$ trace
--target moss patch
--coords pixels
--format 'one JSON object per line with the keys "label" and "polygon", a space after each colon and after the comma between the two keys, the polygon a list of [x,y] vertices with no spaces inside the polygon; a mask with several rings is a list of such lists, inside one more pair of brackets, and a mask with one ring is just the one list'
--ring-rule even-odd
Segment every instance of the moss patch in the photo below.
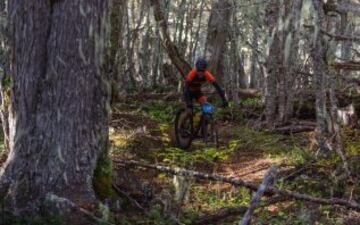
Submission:
{"label": "moss patch", "polygon": [[107,146],[102,153],[100,155],[98,159],[96,168],[94,172],[93,183],[94,189],[97,195],[101,200],[105,200],[107,198],[113,198],[117,197],[117,195],[112,186],[113,178],[113,167],[111,157],[110,159],[109,149]]}

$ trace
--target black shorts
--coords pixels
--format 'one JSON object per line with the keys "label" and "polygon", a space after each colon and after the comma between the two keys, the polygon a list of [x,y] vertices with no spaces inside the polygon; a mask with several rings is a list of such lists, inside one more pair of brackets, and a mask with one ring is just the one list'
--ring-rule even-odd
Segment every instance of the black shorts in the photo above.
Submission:
{"label": "black shorts", "polygon": [[[199,104],[203,104],[207,101],[207,97],[203,94],[201,90],[197,91],[189,91],[190,100],[192,101],[194,98]],[[185,99],[184,99],[185,101],[187,100]]]}

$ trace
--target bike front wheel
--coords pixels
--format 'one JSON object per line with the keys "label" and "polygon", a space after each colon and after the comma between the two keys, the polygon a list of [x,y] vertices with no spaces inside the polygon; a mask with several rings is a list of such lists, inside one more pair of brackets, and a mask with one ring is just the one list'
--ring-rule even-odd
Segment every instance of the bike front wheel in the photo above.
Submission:
{"label": "bike front wheel", "polygon": [[176,143],[177,147],[181,148],[182,149],[188,149],[191,145],[193,139],[192,130],[193,132],[192,120],[192,116],[186,113],[187,112],[183,109],[182,109],[177,112],[175,120],[175,129]]}

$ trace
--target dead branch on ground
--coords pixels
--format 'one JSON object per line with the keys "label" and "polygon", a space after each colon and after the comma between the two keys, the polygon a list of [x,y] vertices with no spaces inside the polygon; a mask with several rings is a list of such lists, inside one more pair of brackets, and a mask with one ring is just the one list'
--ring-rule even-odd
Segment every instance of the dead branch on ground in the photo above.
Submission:
{"label": "dead branch on ground", "polygon": [[[231,184],[235,186],[242,186],[254,191],[258,189],[257,185],[250,182],[247,182],[237,178],[229,177],[222,176],[214,174],[208,174],[186,169],[180,168],[179,167],[173,168],[165,166],[157,165],[152,165],[132,160],[114,159],[114,163],[122,164],[122,166],[135,166],[152,169],[158,170],[169,174],[193,177],[198,179],[212,181],[218,181]],[[319,204],[330,205],[335,205],[342,206],[346,208],[355,210],[360,211],[360,204],[354,201],[350,201],[343,199],[336,198],[332,198],[326,199],[327,198],[316,197],[301,193],[293,191],[283,189],[279,189],[274,187],[268,187],[265,192],[266,195],[278,195],[298,200],[311,202]]]}
{"label": "dead branch on ground", "polygon": [[249,206],[239,225],[247,225],[250,223],[252,215],[255,209],[258,205],[260,201],[260,200],[268,186],[271,181],[273,181],[276,175],[277,168],[276,166],[272,166],[268,171],[264,177],[264,178],[257,191],[250,202]]}

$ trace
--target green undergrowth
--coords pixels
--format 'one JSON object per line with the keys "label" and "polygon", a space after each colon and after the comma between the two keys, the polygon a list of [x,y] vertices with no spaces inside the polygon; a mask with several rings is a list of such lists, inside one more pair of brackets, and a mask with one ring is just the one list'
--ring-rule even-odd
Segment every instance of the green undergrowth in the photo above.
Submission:
{"label": "green undergrowth", "polygon": [[238,141],[230,141],[229,145],[218,148],[202,146],[198,145],[196,150],[190,151],[185,151],[181,149],[173,147],[169,147],[159,151],[158,156],[162,158],[162,162],[167,164],[186,167],[192,166],[203,163],[208,164],[213,164],[217,162],[227,160],[234,152],[238,146]]}
{"label": "green undergrowth", "polygon": [[[150,145],[146,139],[136,140],[131,140],[122,151],[131,152],[141,149],[141,153],[134,152],[133,158],[173,166],[177,166],[200,171],[211,172],[213,168],[236,155],[255,153],[254,157],[270,159],[279,165],[279,172],[276,184],[278,188],[288,189],[313,196],[328,198],[334,197],[348,199],[352,193],[354,200],[359,201],[360,192],[359,183],[349,185],[342,169],[342,161],[335,152],[325,157],[317,155],[316,149],[310,148],[311,134],[281,135],[257,130],[247,126],[241,115],[235,114],[239,109],[217,110],[217,117],[222,121],[231,121],[222,125],[220,134],[223,144],[219,149],[205,146],[201,141],[195,141],[188,152],[174,147],[170,133],[176,112],[181,106],[180,102],[167,103],[160,101],[150,101],[146,103],[137,103],[139,107],[137,114],[157,121],[158,125],[152,128],[154,132],[158,134],[158,142],[153,142],[154,146]],[[321,206],[305,202],[291,200],[274,206],[255,211],[253,224],[273,224],[277,225],[296,224],[338,225],[343,224],[344,219],[337,208],[330,206]],[[247,189],[239,188],[224,187],[216,182],[193,183],[190,190],[190,201],[183,206],[183,214],[180,220],[185,224],[191,224],[192,221],[205,212],[214,211],[223,207],[234,207],[249,204],[251,194]],[[360,167],[358,162],[360,158],[360,135],[358,130],[350,129],[344,129],[344,142],[346,151],[352,171],[359,171]],[[143,218],[142,224],[168,224],[161,213],[161,209],[154,206],[148,215]],[[242,103],[247,109],[252,107],[256,110],[261,105],[259,101],[248,100]],[[170,183],[171,179],[165,174],[159,173],[156,179],[160,179],[164,182]],[[220,224],[234,224],[241,218],[234,218]],[[148,146],[152,147],[150,152]]]}
{"label": "green undergrowth", "polygon": [[156,204],[151,207],[148,211],[139,215],[128,216],[124,215],[116,224],[121,225],[164,225],[175,224],[172,221],[164,216],[162,208],[158,205]]}
{"label": "green undergrowth", "polygon": [[178,109],[180,109],[182,105],[181,102],[166,102],[159,100],[152,100],[145,104],[143,103],[139,103],[138,108],[138,112],[140,112],[149,117],[158,121],[162,123],[170,123],[174,121],[175,115]]}
{"label": "green undergrowth", "polygon": [[343,129],[343,135],[346,152],[350,157],[353,156],[360,156],[360,130],[347,127]]}
{"label": "green undergrowth", "polygon": [[237,137],[238,147],[239,145],[238,151],[255,151],[266,155],[270,158],[275,159],[286,159],[287,164],[298,164],[304,163],[311,158],[311,152],[309,151],[300,144],[300,138],[303,137],[288,136],[257,130],[245,125],[246,126],[238,126],[233,128],[232,131]]}
{"label": "green undergrowth", "polygon": [[6,213],[3,209],[2,203],[0,203],[0,225],[25,225],[23,224],[30,225],[62,225],[64,224],[63,219],[61,216],[57,215],[48,215],[32,217],[20,217],[16,216]]}
{"label": "green undergrowth", "polygon": [[295,201],[291,203],[279,204],[271,210],[267,209],[257,210],[252,223],[256,225],[260,224],[283,225],[291,224],[292,225],[344,225],[344,218],[339,214],[334,211],[331,206],[324,206],[314,205],[302,202]]}
{"label": "green undergrowth", "polygon": [[0,129],[0,155],[4,153],[5,151],[4,138],[3,131],[4,130]]}

